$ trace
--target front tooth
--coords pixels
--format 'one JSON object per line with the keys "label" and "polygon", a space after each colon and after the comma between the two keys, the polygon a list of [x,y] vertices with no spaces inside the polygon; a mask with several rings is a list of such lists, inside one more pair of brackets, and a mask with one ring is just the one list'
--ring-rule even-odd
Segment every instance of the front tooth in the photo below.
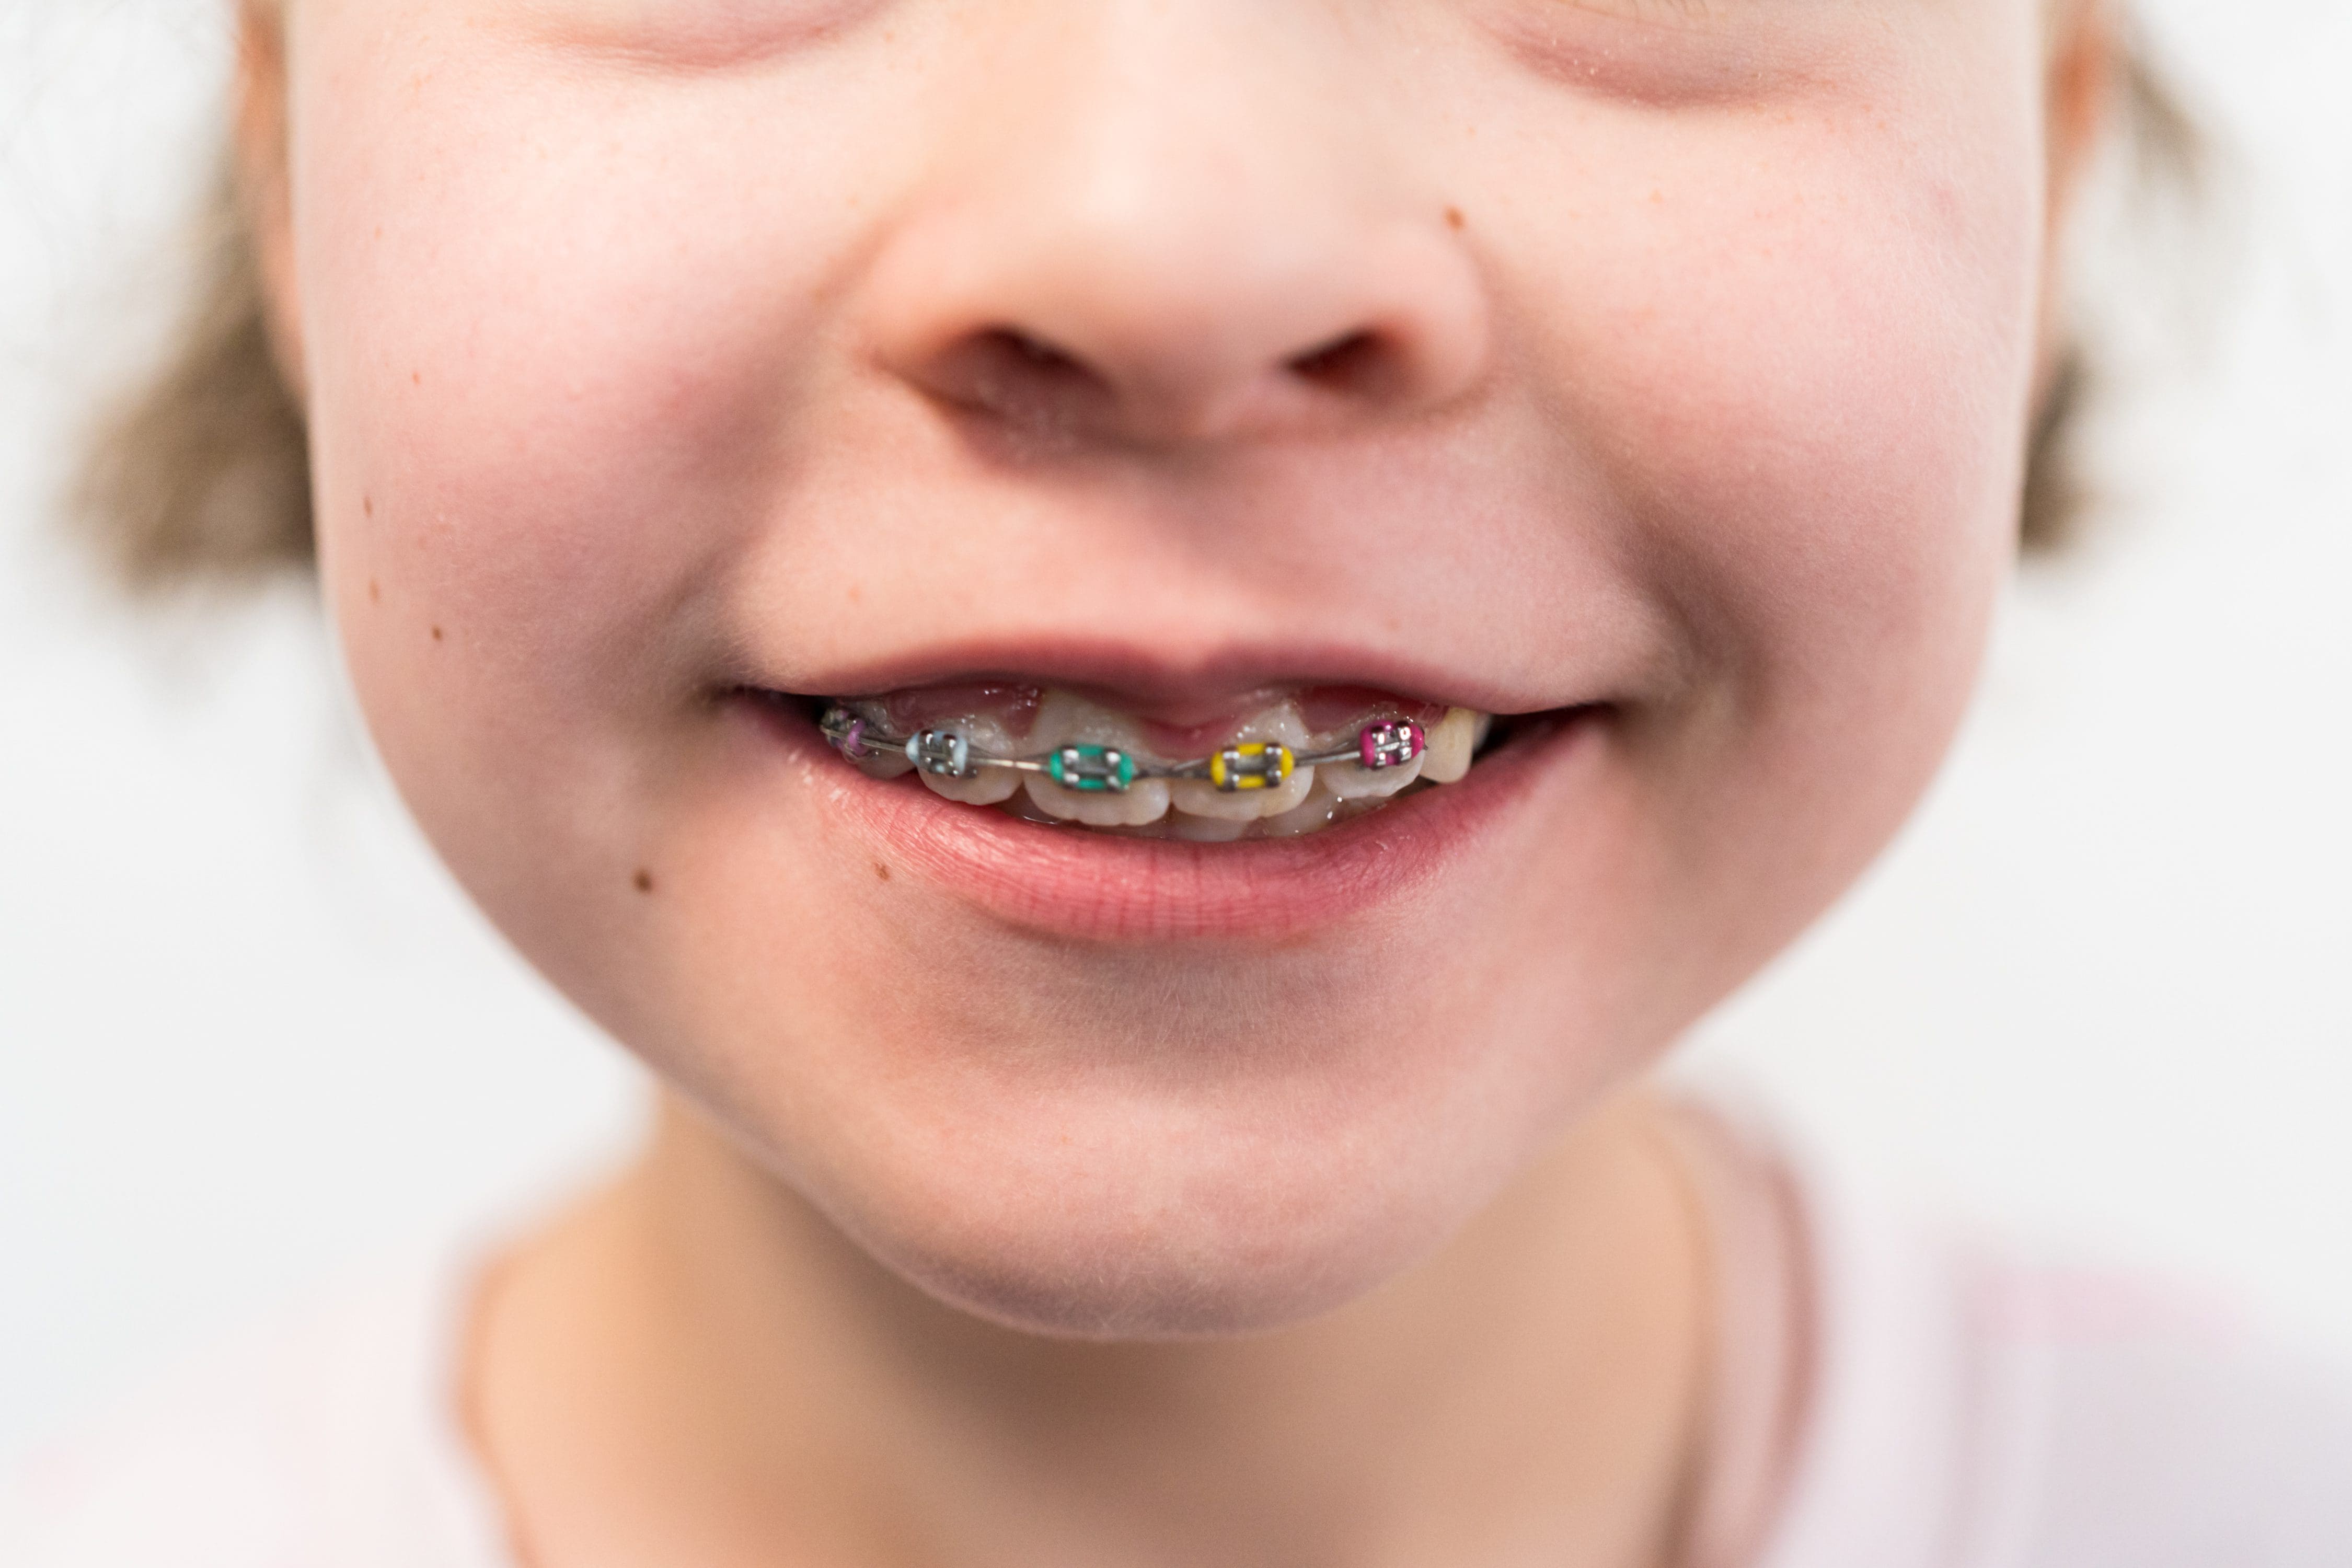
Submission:
{"label": "front tooth", "polygon": [[1466,708],[1450,708],[1442,721],[1429,730],[1420,775],[1440,784],[1457,782],[1469,772],[1478,738],[1481,715]]}
{"label": "front tooth", "polygon": [[1296,766],[1288,779],[1275,788],[1230,792],[1223,791],[1205,779],[1181,779],[1170,782],[1172,809],[1189,816],[1225,821],[1250,822],[1287,813],[1303,804],[1313,788],[1318,769],[1312,766]]}
{"label": "front tooth", "polygon": [[[1160,819],[1168,811],[1169,793],[1165,780],[1136,779],[1124,792],[1068,790],[1042,773],[1023,775],[1027,797],[1036,809],[1055,818],[1096,826],[1143,826]],[[1068,745],[1105,745],[1136,757],[1140,752],[1130,720],[1065,691],[1049,690],[1043,695],[1031,731],[1030,750],[1045,753]]]}
{"label": "front tooth", "polygon": [[[1295,766],[1289,778],[1275,788],[1226,792],[1206,779],[1176,780],[1171,787],[1172,809],[1189,816],[1225,821],[1251,822],[1288,813],[1303,804],[1313,787],[1317,769],[1309,765]],[[1306,751],[1309,737],[1294,703],[1286,702],[1248,722],[1230,743],[1266,742],[1288,746],[1294,753]]]}
{"label": "front tooth", "polygon": [[1156,822],[1168,812],[1171,802],[1170,783],[1162,778],[1136,780],[1125,792],[1082,792],[1068,790],[1042,774],[1022,774],[1030,800],[1041,810],[1059,819],[1097,826],[1141,826]]}

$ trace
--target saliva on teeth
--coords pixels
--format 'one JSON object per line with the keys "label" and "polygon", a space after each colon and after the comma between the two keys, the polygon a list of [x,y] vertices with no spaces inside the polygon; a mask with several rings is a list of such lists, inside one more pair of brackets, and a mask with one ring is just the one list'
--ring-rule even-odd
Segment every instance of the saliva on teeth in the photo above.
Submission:
{"label": "saliva on teeth", "polygon": [[1375,808],[1416,784],[1450,784],[1465,775],[1491,719],[1471,710],[1453,707],[1433,725],[1376,711],[1339,730],[1309,732],[1294,701],[1284,701],[1255,716],[1217,751],[1202,758],[1167,759],[1152,754],[1132,720],[1067,692],[1047,691],[1040,700],[1026,740],[1016,740],[997,717],[981,712],[895,734],[877,703],[836,703],[824,713],[821,727],[831,742],[862,770],[880,778],[912,773],[932,792],[964,804],[998,806],[1018,816],[1136,835],[1208,842],[1307,834]]}

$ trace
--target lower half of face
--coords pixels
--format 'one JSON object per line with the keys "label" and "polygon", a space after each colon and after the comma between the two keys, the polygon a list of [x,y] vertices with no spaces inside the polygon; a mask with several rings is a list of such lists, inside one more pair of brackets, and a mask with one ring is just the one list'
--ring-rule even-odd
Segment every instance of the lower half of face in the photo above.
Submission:
{"label": "lower half of face", "polygon": [[1344,1301],[1424,1253],[1834,898],[1909,808],[1958,721],[2004,561],[2032,358],[2039,229],[2032,7],[1747,6],[1667,29],[1633,8],[1430,4],[1333,36],[1328,6],[1107,8],[906,5],[835,5],[802,35],[747,10],[488,8],[482,27],[383,30],[328,7],[295,32],[296,202],[326,574],[357,687],[391,771],[455,870],[535,963],[882,1260],[949,1300],[1046,1331],[1145,1335],[1262,1328]]}

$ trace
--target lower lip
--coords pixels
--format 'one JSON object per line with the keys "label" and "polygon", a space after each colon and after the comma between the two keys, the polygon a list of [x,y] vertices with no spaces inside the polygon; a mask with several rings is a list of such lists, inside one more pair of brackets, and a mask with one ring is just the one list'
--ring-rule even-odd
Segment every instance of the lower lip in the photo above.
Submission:
{"label": "lower lip", "polygon": [[1600,710],[1576,710],[1511,738],[1455,784],[1421,791],[1336,826],[1297,837],[1210,844],[1126,837],[1039,824],[940,797],[910,778],[871,779],[838,757],[806,720],[756,700],[743,704],[824,793],[826,805],[871,856],[896,862],[998,921],[1041,934],[1077,941],[1148,943],[1178,941],[1281,940],[1332,926],[1485,860],[1483,853],[1538,786],[1575,752]]}

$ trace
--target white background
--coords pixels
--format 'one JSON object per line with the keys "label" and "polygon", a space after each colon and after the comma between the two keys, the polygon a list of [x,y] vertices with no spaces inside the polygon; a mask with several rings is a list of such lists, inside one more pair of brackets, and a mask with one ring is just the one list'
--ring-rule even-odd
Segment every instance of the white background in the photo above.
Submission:
{"label": "white background", "polygon": [[[2352,1352],[2352,10],[2338,0],[2174,0],[2153,19],[2161,50],[2238,153],[2217,217],[2222,270],[2175,258],[2216,298],[2195,363],[2158,375],[2108,442],[2122,499],[2081,557],[2029,574],[2012,595],[1979,708],[1944,782],[1890,858],[1810,941],[1701,1032],[1700,1061],[1754,1081],[1823,1142],[2028,1237],[2205,1276],[2302,1331]],[[167,239],[212,164],[226,63],[225,0],[0,0],[0,1462],[228,1326],[401,1239],[577,1172],[628,1138],[642,1093],[635,1074],[515,962],[449,888],[373,773],[311,610],[291,591],[226,616],[138,620],[111,606],[55,545],[53,500],[77,418],[151,340],[175,277]]]}

